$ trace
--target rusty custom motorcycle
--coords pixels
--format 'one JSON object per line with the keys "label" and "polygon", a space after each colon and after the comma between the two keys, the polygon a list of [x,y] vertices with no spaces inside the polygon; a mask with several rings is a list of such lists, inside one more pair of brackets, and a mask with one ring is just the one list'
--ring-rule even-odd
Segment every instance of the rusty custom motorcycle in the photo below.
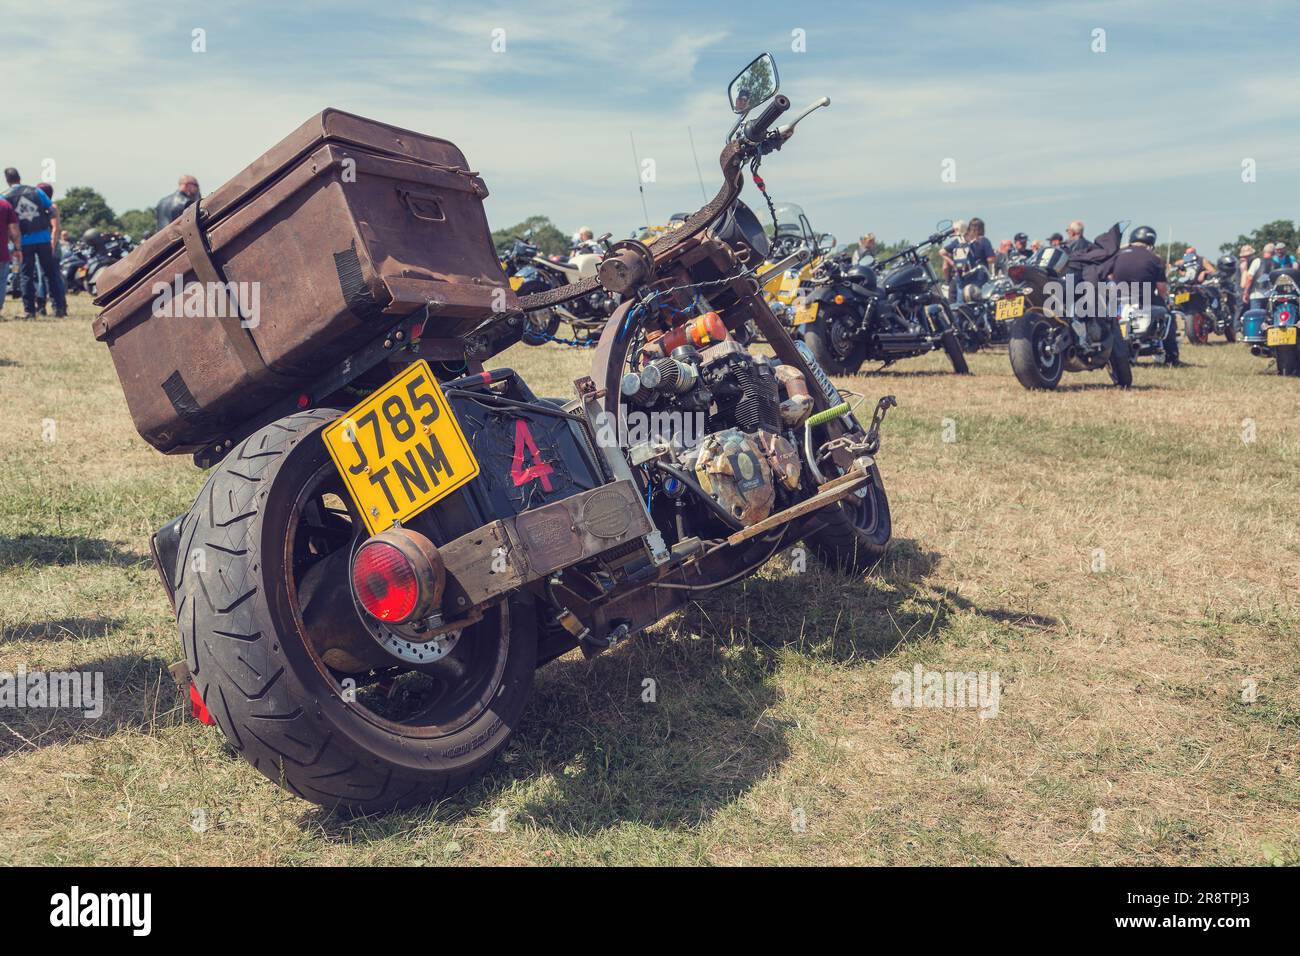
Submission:
{"label": "rusty custom motorcycle", "polygon": [[[156,448],[189,452],[212,471],[191,510],[154,533],[153,554],[176,613],[185,659],[174,667],[197,716],[220,727],[233,750],[277,784],[317,805],[362,812],[426,802],[462,788],[483,773],[517,728],[537,667],[575,648],[599,654],[710,591],[740,580],[798,541],[833,568],[860,574],[879,562],[891,538],[890,509],[876,460],[889,395],[864,409],[846,401],[807,349],[793,340],[764,301],[758,276],[770,249],[760,218],[739,200],[746,171],[789,144],[800,122],[829,99],[780,124],[791,103],[779,90],[776,63],[764,53],[729,85],[735,122],[720,156],[723,186],[706,206],[650,244],[630,239],[610,244],[592,278],[515,300],[504,276],[466,265],[472,253],[501,272],[476,204],[486,192],[476,174],[450,160],[447,144],[327,110],[301,138],[198,207],[110,278],[96,332],[112,348],[137,426]],[[570,398],[537,397],[520,373],[488,361],[523,335],[524,314],[600,292],[621,299]],[[141,277],[174,269],[226,288],[236,317],[224,316],[205,355],[169,358],[161,336],[131,341],[142,311]],[[286,211],[304,225],[304,242],[333,242],[322,265],[306,245],[282,257],[326,275],[308,291],[269,274],[257,325],[231,290],[262,266],[258,217]],[[308,343],[282,317],[305,302],[340,318]],[[453,236],[459,216],[474,225],[458,257],[427,268],[417,259]],[[752,322],[774,354],[752,353],[735,333]],[[209,371],[226,359],[245,382],[235,395]],[[329,238],[342,209],[351,231]],[[412,230],[427,230],[418,246],[404,247]]]}

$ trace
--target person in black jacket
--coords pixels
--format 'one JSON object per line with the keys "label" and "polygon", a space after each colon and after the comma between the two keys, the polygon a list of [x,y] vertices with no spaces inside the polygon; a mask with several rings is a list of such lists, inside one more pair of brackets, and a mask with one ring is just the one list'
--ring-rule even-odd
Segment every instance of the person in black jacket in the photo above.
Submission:
{"label": "person in black jacket", "polygon": [[183,214],[187,207],[198,200],[200,195],[199,184],[194,176],[186,174],[179,178],[177,191],[160,200],[155,209],[157,230],[160,231]]}
{"label": "person in black jacket", "polygon": [[1150,227],[1142,226],[1134,229],[1130,235],[1130,244],[1116,256],[1111,271],[1110,280],[1140,289],[1141,300],[1165,308],[1168,292],[1168,285],[1164,263],[1153,251],[1156,240],[1156,232]]}

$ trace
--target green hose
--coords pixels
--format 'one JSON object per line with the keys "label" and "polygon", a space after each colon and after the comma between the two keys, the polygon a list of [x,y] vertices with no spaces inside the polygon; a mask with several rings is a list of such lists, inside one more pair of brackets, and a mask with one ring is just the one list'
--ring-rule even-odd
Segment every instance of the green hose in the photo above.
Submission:
{"label": "green hose", "polygon": [[846,401],[842,403],[814,414],[807,419],[806,426],[815,427],[824,424],[845,414],[850,411],[850,406]]}

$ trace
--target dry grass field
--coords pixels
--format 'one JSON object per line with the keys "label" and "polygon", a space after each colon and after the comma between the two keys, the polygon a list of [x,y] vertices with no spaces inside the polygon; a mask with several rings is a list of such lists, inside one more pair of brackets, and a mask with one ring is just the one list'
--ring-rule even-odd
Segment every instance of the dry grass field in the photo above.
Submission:
{"label": "dry grass field", "polygon": [[[1138,367],[1132,392],[1116,392],[1103,373],[1069,377],[1057,394],[1028,394],[1014,380],[1004,351],[972,356],[973,377],[955,378],[937,355],[843,383],[865,395],[896,394],[879,456],[894,513],[895,547],[874,575],[850,580],[778,556],[755,579],[720,591],[591,663],[574,653],[541,670],[523,727],[487,778],[443,805],[367,819],[340,820],[284,793],[225,750],[219,733],[190,718],[165,668],[180,652],[168,605],[148,560],[147,534],[188,507],[204,476],[185,458],[160,457],[134,434],[106,349],[91,338],[89,303],[79,296],[71,319],[16,322],[10,300],[0,331],[0,669],[103,671],[108,709],[98,720],[67,711],[0,708],[0,863],[411,864],[1271,864],[1300,862],[1300,569],[1295,485],[1300,469],[1299,388],[1238,345],[1185,346],[1188,368]],[[959,708],[895,708],[890,678],[919,666],[928,671],[996,671],[1003,691],[995,717]],[[523,371],[538,394],[563,394],[590,354],[555,346],[516,348],[497,361]],[[656,680],[657,701],[641,702],[644,678]]]}

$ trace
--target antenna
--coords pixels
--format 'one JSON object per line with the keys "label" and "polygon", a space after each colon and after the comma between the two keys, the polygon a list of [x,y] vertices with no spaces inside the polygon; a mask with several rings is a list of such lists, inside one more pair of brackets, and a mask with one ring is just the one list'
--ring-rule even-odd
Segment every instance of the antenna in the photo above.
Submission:
{"label": "antenna", "polygon": [[704,183],[698,157],[693,139],[693,134],[691,129],[688,125],[688,135],[701,190],[702,196],[706,204],[709,198]]}
{"label": "antenna", "polygon": [[634,159],[634,167],[636,174],[638,189],[643,210],[644,224],[647,228],[651,225],[646,204],[644,189],[644,185],[641,178],[641,168],[633,134],[629,130],[629,137]]}

